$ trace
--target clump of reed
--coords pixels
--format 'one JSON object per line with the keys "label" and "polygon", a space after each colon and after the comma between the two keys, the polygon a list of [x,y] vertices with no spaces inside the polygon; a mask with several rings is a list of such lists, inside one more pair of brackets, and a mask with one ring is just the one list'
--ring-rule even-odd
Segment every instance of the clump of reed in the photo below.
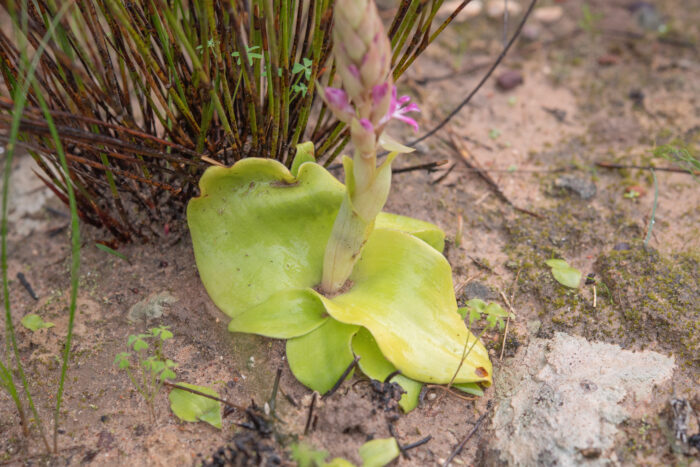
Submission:
{"label": "clump of reed", "polygon": [[[117,242],[161,237],[165,224],[182,215],[182,206],[194,193],[198,176],[210,164],[229,165],[244,157],[271,157],[290,165],[296,144],[307,139],[315,144],[318,161],[328,164],[336,158],[350,137],[346,124],[338,121],[319,98],[317,84],[332,86],[337,75],[332,56],[332,0],[148,0],[125,2],[114,0],[73,0],[47,41],[46,49],[37,62],[36,83],[28,89],[25,107],[20,120],[18,146],[29,152],[39,165],[42,179],[67,203],[69,185],[74,188],[78,212],[84,222],[107,228]],[[0,97],[0,142],[8,142],[13,108],[22,87],[23,57],[33,57],[62,4],[53,0],[13,1],[2,2],[2,8],[14,27],[0,29],[0,74],[5,84]],[[434,20],[444,0],[401,0],[387,26],[392,48],[392,75],[396,81],[470,0],[464,0],[450,17],[439,23]],[[68,176],[62,173],[55,143],[41,108],[43,100],[49,109],[68,162]]]}

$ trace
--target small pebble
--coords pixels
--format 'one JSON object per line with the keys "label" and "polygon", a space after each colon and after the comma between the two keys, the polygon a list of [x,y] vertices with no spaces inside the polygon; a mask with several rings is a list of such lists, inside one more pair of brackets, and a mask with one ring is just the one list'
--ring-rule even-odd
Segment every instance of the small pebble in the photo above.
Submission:
{"label": "small pebble", "polygon": [[432,392],[427,395],[427,399],[431,401],[436,399],[437,395],[433,392]]}
{"label": "small pebble", "polygon": [[464,300],[477,299],[481,299],[485,301],[494,300],[498,297],[497,293],[491,289],[488,285],[477,281],[472,281],[465,286],[463,290],[462,296]]}
{"label": "small pebble", "polygon": [[610,54],[604,54],[606,55],[599,56],[597,60],[598,64],[602,66],[612,66],[618,64],[620,60],[620,57],[616,55]]}
{"label": "small pebble", "polygon": [[[466,21],[479,15],[483,9],[483,3],[479,0],[473,0],[465,6],[455,17],[453,21],[460,23]],[[437,16],[444,19],[448,18],[461,4],[463,0],[453,0],[444,3],[438,11]]]}
{"label": "small pebble", "polygon": [[515,70],[508,70],[500,74],[497,78],[497,85],[500,89],[505,91],[510,90],[522,84],[524,80],[522,75],[519,71]]}
{"label": "small pebble", "polygon": [[[494,18],[500,18],[503,16],[505,9],[505,2],[502,0],[491,0],[487,6],[487,13],[489,17]],[[522,9],[519,3],[514,0],[509,0],[507,6],[509,15],[516,15],[520,13]]]}
{"label": "small pebble", "polygon": [[587,179],[577,177],[573,175],[565,175],[555,179],[555,186],[559,188],[563,188],[579,196],[581,199],[588,200],[595,196],[597,189],[595,183]]}
{"label": "small pebble", "polygon": [[523,38],[529,41],[535,41],[539,39],[541,35],[541,29],[538,25],[534,24],[526,23],[523,27],[521,34]]}
{"label": "small pebble", "polygon": [[639,1],[627,6],[639,27],[647,30],[661,32],[665,26],[663,18],[656,9],[656,7],[650,2]]}
{"label": "small pebble", "polygon": [[646,190],[642,187],[638,185],[633,185],[635,186],[630,186],[625,188],[624,193],[629,197],[633,198],[642,197],[646,194]]}
{"label": "small pebble", "polygon": [[556,5],[552,6],[547,6],[538,8],[534,10],[533,15],[533,19],[542,23],[547,24],[555,23],[561,19],[563,15],[563,7]]}
{"label": "small pebble", "polygon": [[644,102],[645,95],[643,91],[639,89],[634,89],[629,92],[628,97],[637,105],[643,105],[643,100]]}

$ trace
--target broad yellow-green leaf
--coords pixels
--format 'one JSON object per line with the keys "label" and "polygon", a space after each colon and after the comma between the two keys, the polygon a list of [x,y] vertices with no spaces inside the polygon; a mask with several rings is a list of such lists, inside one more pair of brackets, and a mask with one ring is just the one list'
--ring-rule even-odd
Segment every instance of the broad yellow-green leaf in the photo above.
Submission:
{"label": "broad yellow-green leaf", "polygon": [[396,439],[392,437],[393,438],[379,439],[372,440],[360,446],[359,453],[363,461],[362,467],[382,467],[398,457],[400,452]]}
{"label": "broad yellow-green leaf", "polygon": [[295,377],[306,386],[323,394],[332,388],[352,362],[354,357],[351,347],[351,339],[358,330],[358,326],[345,324],[330,318],[320,327],[303,336],[289,339],[286,345],[286,355],[291,370]]}
{"label": "broad yellow-green leaf", "polygon": [[[439,229],[431,224],[381,213],[351,276],[352,285],[346,293],[330,299],[313,290],[321,280],[324,251],[346,188],[315,162],[300,164],[297,178],[280,163],[272,160],[251,158],[240,161],[230,168],[211,167],[206,171],[200,182],[201,195],[188,204],[188,217],[197,265],[204,285],[216,305],[232,318],[230,330],[291,339],[287,346],[292,370],[303,383],[323,393],[329,389],[352,360],[349,340],[361,325],[371,333],[384,357],[406,377],[423,382],[448,383],[459,366],[465,341],[475,342],[457,312],[449,264],[440,253],[444,239]],[[453,382],[458,383],[478,382],[491,383],[491,366],[483,345],[476,343]]]}
{"label": "broad yellow-green leaf", "polygon": [[[208,423],[217,428],[222,429],[222,422],[220,406],[220,402],[203,396],[180,389],[172,389],[169,395],[171,409],[176,416],[184,421],[192,422],[203,421]],[[211,388],[184,383],[177,383],[180,385],[212,396],[219,397],[219,394]]]}
{"label": "broad yellow-green leaf", "polygon": [[484,395],[484,391],[478,383],[464,383],[460,384],[454,384],[453,387],[461,391],[472,395],[479,396],[479,397]]}
{"label": "broad yellow-green leaf", "polygon": [[375,228],[398,230],[408,233],[421,239],[440,252],[444,251],[445,237],[444,232],[431,223],[408,217],[389,213],[380,212],[375,221]]}
{"label": "broad yellow-green leaf", "polygon": [[241,332],[257,334],[275,338],[289,338],[301,336],[310,332],[322,325],[329,318],[324,305],[317,295],[307,289],[293,289],[278,292],[262,303],[234,316],[229,324],[228,329],[233,332]]}
{"label": "broad yellow-green leaf", "polygon": [[299,168],[303,163],[308,162],[315,162],[314,150],[314,146],[312,142],[307,142],[296,145],[296,152],[291,168],[292,175],[296,177],[298,174]]}
{"label": "broad yellow-green leaf", "polygon": [[318,164],[304,163],[299,169],[298,179],[294,177],[283,164],[271,159],[248,158],[240,161],[230,168],[209,167],[200,180],[201,195],[189,202],[187,214],[197,266],[203,283],[215,304],[226,314],[233,317],[262,302],[279,291],[308,288],[317,285],[321,279],[324,250],[344,193],[343,185]]}
{"label": "broad yellow-green leaf", "polygon": [[[354,337],[352,341],[352,348],[355,354],[360,357],[358,364],[363,373],[374,380],[384,381],[390,374],[396,372],[396,367],[389,362],[382,354],[373,337],[366,329],[361,328]],[[391,381],[397,383],[406,391],[401,397],[399,404],[405,413],[414,409],[418,405],[420,393],[423,385],[400,374],[393,377]]]}
{"label": "broad yellow-green leaf", "polygon": [[314,447],[303,442],[295,443],[290,446],[292,459],[296,462],[298,467],[320,467],[326,465],[325,460],[329,453],[325,450],[321,449],[317,450]]}
{"label": "broad yellow-green leaf", "polygon": [[[458,312],[452,284],[451,269],[445,258],[425,242],[405,233],[391,230],[376,229],[370,237],[350,279],[354,284],[348,292],[331,299],[320,296],[331,316],[339,321],[363,326],[371,332],[384,356],[406,376],[417,381],[442,384],[450,382],[459,365],[464,346],[468,337],[470,347],[476,338],[468,331]],[[453,382],[458,383],[491,381],[491,365],[485,348],[479,341],[468,355]]]}
{"label": "broad yellow-green leaf", "polygon": [[323,467],[355,467],[355,465],[351,462],[343,458],[338,457],[333,459],[330,462],[323,464]]}

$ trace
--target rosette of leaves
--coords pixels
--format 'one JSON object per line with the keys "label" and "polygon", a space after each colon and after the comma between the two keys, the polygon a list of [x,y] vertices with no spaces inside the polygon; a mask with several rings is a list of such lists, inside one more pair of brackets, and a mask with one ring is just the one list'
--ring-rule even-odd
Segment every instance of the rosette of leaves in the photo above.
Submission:
{"label": "rosette of leaves", "polygon": [[468,330],[457,308],[450,265],[441,253],[444,245],[444,233],[434,225],[416,219],[385,213],[380,214],[344,289],[334,296],[319,293],[325,249],[347,188],[322,167],[313,162],[312,144],[300,145],[291,171],[276,160],[251,158],[239,161],[230,168],[214,167],[207,170],[200,181],[200,196],[190,201],[187,212],[197,266],[203,283],[214,303],[231,318],[229,330],[287,340],[286,351],[291,370],[300,382],[322,394],[331,389],[358,355],[360,369],[371,378],[382,380],[398,369],[401,373],[392,379],[406,390],[400,403],[406,412],[416,406],[422,383],[464,385],[468,390],[476,383],[490,385],[492,369],[485,347]]}

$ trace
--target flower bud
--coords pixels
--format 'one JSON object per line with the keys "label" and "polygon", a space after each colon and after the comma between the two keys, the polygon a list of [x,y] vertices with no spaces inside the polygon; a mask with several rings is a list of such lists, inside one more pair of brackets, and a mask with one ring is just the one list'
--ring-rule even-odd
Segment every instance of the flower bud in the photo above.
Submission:
{"label": "flower bud", "polygon": [[362,157],[371,157],[376,155],[376,138],[374,126],[372,124],[368,119],[360,119],[354,118],[351,123],[351,136],[353,144],[361,156]]}
{"label": "flower bud", "polygon": [[[333,28],[334,50],[337,71],[341,78],[344,87],[354,104],[358,107],[368,108],[371,102],[373,88],[386,82],[390,82],[391,46],[380,18],[375,3],[369,0],[337,0],[334,9],[334,24]],[[360,115],[364,118],[370,115]]]}

